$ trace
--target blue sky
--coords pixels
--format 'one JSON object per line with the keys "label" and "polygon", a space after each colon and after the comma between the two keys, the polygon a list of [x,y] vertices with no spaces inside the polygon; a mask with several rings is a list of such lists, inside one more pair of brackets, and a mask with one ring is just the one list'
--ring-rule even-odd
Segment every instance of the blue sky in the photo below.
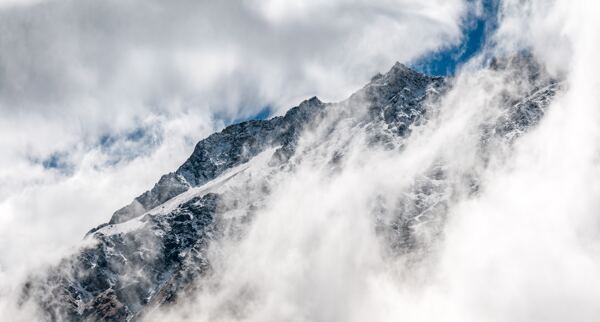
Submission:
{"label": "blue sky", "polygon": [[411,64],[413,68],[424,73],[442,76],[453,75],[459,67],[472,57],[483,47],[487,40],[488,35],[496,28],[497,20],[498,4],[498,0],[483,0],[483,12],[480,16],[471,15],[467,17],[463,25],[463,34],[462,41],[457,45],[445,48],[424,57]]}

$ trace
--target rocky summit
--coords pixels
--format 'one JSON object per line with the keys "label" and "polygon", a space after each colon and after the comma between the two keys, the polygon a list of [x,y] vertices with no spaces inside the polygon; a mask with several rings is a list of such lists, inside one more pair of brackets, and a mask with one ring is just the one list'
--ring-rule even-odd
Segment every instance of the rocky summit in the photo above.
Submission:
{"label": "rocky summit", "polygon": [[[164,175],[153,187],[113,214],[109,222],[91,230],[85,238],[84,245],[78,253],[65,259],[42,274],[34,274],[23,287],[21,303],[36,303],[48,320],[82,320],[127,321],[139,319],[152,309],[176,303],[182,297],[195,291],[199,281],[211,275],[216,268],[210,263],[209,248],[225,238],[243,238],[243,232],[264,205],[264,199],[273,191],[268,178],[278,174],[283,177],[305,161],[322,162],[333,174],[343,161],[352,138],[336,134],[343,128],[364,133],[369,147],[401,154],[413,132],[427,125],[438,113],[437,104],[454,86],[456,79],[428,76],[397,63],[387,73],[374,76],[368,84],[345,100],[337,103],[325,103],[314,97],[304,101],[283,115],[266,120],[252,120],[233,125],[200,141],[189,158],[176,171]],[[439,234],[445,220],[446,204],[456,190],[446,179],[450,171],[442,158],[408,188],[406,193],[399,197],[393,209],[374,211],[377,232],[386,242],[393,257],[428,248],[420,237],[425,226],[429,235]],[[487,161],[492,146],[502,145],[508,148],[524,133],[536,125],[542,118],[549,103],[560,89],[560,83],[542,75],[538,68],[515,68],[524,61],[495,61],[486,71],[491,73],[512,69],[516,73],[525,73],[528,91],[499,93],[494,99],[502,109],[479,127],[480,157]],[[480,186],[477,172],[463,174],[469,178],[469,193],[476,194]],[[322,146],[333,147],[323,159],[308,157],[323,152]]]}

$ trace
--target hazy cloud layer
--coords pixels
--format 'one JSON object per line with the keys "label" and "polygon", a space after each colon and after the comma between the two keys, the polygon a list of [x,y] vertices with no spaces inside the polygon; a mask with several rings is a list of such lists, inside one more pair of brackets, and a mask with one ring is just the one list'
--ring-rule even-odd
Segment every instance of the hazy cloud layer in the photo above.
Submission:
{"label": "hazy cloud layer", "polygon": [[160,175],[173,170],[182,163],[198,140],[231,121],[252,116],[268,105],[277,114],[309,96],[318,95],[324,100],[340,100],[361,86],[376,72],[387,70],[395,60],[408,62],[428,52],[459,41],[461,20],[472,8],[462,1],[302,1],[151,1],[42,0],[38,1],[4,1],[0,3],[0,180],[0,297],[28,268],[55,257],[77,243],[88,229],[107,220],[112,212],[152,185]]}

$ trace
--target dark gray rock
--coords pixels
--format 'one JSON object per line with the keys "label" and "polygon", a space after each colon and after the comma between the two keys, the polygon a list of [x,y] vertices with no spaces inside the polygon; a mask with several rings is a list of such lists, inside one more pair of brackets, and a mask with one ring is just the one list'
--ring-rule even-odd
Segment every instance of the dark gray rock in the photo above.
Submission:
{"label": "dark gray rock", "polygon": [[229,126],[222,131],[211,135],[197,144],[192,154],[176,172],[162,176],[157,184],[150,190],[137,197],[132,203],[116,211],[110,220],[110,224],[120,223],[136,217],[195,186],[199,186],[213,179],[228,169],[248,161],[268,147],[282,145],[281,155],[290,155],[299,136],[305,125],[313,121],[323,110],[325,106],[318,98],[314,97],[303,102],[298,106],[293,108],[282,117],[276,117],[269,120],[253,120]]}
{"label": "dark gray rock", "polygon": [[47,316],[49,320],[87,320],[122,321],[136,316],[146,305],[160,297],[162,303],[174,301],[178,292],[194,278],[209,271],[209,263],[203,255],[210,240],[218,233],[216,217],[218,213],[218,196],[214,194],[207,194],[201,197],[193,198],[166,215],[154,216],[147,215],[141,219],[142,226],[132,231],[112,234],[94,233],[91,237],[98,242],[94,245],[83,249],[79,255],[66,259],[43,276],[31,279],[25,287],[24,297],[35,297],[43,307],[47,308]]}

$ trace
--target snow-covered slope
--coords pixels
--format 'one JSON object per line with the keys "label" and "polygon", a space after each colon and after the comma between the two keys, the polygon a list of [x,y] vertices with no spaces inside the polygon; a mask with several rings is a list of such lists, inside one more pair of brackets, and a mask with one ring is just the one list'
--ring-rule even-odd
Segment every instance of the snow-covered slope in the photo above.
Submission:
{"label": "snow-covered slope", "polygon": [[[23,301],[36,301],[49,319],[132,320],[158,306],[174,302],[184,294],[194,291],[197,280],[211,274],[213,268],[207,254],[210,246],[225,238],[243,238],[243,232],[272,191],[275,180],[286,180],[286,174],[293,173],[298,165],[309,162],[334,174],[348,156],[347,152],[357,139],[346,133],[364,133],[364,140],[369,148],[395,153],[402,152],[413,131],[419,130],[437,113],[436,104],[452,86],[452,80],[424,75],[397,63],[388,73],[376,75],[368,84],[346,100],[338,103],[323,103],[314,97],[293,108],[284,115],[267,120],[245,122],[231,126],[199,142],[190,157],[175,172],[164,175],[154,187],[114,214],[108,223],[92,230],[85,238],[92,244],[84,247],[76,256],[67,258],[44,274],[32,277],[24,288]],[[392,252],[398,256],[424,247],[421,233],[437,235],[444,223],[448,201],[454,192],[452,184],[447,181],[448,167],[442,157],[398,196],[393,208],[380,209],[374,213],[377,232],[383,236]],[[480,127],[481,158],[489,158],[487,147],[496,144],[510,144],[539,121],[552,98],[560,88],[559,84],[541,77],[537,70],[526,77],[532,83],[529,93],[505,93],[499,98],[505,108]],[[470,193],[476,193],[479,188],[478,172],[464,172],[471,182]]]}

